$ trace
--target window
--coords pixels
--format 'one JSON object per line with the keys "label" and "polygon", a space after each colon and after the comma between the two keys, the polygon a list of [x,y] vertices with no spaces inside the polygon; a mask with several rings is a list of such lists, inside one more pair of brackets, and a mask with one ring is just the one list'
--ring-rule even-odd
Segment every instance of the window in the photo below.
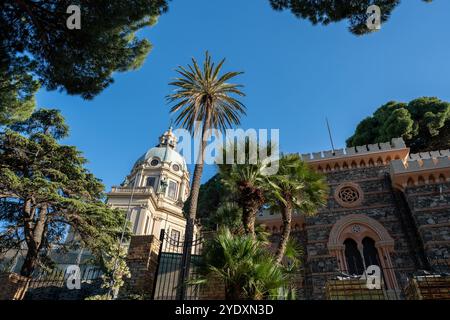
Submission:
{"label": "window", "polygon": [[363,257],[358,249],[357,244],[353,239],[347,239],[344,241],[345,249],[345,256],[349,273],[359,275],[364,273],[364,268],[374,265],[381,266],[380,262],[377,248],[375,246],[375,241],[369,237],[365,237],[362,241],[363,249]]}
{"label": "window", "polygon": [[159,160],[157,159],[153,159],[153,161],[152,159],[150,163],[151,165],[152,166],[157,166],[159,164]]}
{"label": "window", "polygon": [[176,200],[177,198],[177,183],[173,181],[170,180],[169,183],[168,188],[168,192],[167,196],[171,199]]}
{"label": "window", "polygon": [[172,229],[171,232],[171,240],[175,243],[173,244],[178,244],[178,243],[180,240],[180,235],[181,235],[180,231]]}
{"label": "window", "polygon": [[372,238],[367,237],[362,240],[363,248],[364,261],[366,266],[368,267],[371,265],[376,265],[380,266],[378,251],[376,247],[375,246],[375,242]]}
{"label": "window", "polygon": [[156,177],[150,176],[152,177],[147,177],[146,184],[147,187],[152,187],[155,191],[156,186],[155,188],[156,182]]}
{"label": "window", "polygon": [[336,188],[335,192],[334,197],[338,204],[343,207],[353,207],[357,206],[361,204],[363,200],[363,193],[361,189],[357,184],[351,183],[343,183]]}
{"label": "window", "polygon": [[134,219],[133,234],[137,234],[139,224],[140,216],[140,210],[138,209],[134,209],[133,211],[133,215],[135,212]]}
{"label": "window", "polygon": [[147,216],[144,230],[144,234],[148,234],[149,223],[150,219],[149,216]]}
{"label": "window", "polygon": [[361,255],[358,249],[357,244],[353,239],[347,239],[344,241],[345,249],[345,256],[347,264],[349,274],[354,275],[360,275],[364,273],[364,267]]}

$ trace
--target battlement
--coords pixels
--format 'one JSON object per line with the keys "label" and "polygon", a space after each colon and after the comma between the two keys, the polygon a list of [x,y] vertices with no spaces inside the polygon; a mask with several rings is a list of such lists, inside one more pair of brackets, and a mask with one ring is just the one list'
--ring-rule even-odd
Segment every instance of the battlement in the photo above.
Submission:
{"label": "battlement", "polygon": [[395,160],[391,161],[391,170],[394,174],[411,172],[429,170],[442,169],[446,169],[450,171],[450,150],[443,150],[439,151],[434,151],[425,153],[415,154],[411,154],[408,161],[404,162],[401,160]]}
{"label": "battlement", "polygon": [[409,155],[406,161],[398,160],[394,160],[390,162],[390,174],[393,185],[401,190],[403,190],[408,187],[418,186],[430,183],[445,183],[446,181],[450,181],[450,150],[442,150],[438,151],[434,151]]}
{"label": "battlement", "polygon": [[302,160],[308,162],[337,159],[346,157],[359,156],[363,156],[368,155],[374,153],[384,152],[393,150],[406,149],[406,144],[402,138],[393,138],[390,142],[380,143],[361,146],[351,147],[343,149],[338,149],[333,152],[332,150],[302,154],[301,155]]}
{"label": "battlement", "polygon": [[446,150],[444,150],[425,152],[421,153],[411,154],[409,156],[409,160],[415,160],[426,159],[435,158],[446,157],[450,157],[450,149]]}

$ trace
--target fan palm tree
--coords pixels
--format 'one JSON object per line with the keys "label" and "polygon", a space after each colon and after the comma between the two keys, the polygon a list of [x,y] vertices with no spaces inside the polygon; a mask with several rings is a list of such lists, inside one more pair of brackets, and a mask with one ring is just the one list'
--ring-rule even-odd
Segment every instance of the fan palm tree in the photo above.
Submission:
{"label": "fan palm tree", "polygon": [[200,183],[204,165],[203,157],[209,130],[214,129],[222,131],[240,123],[240,117],[245,114],[245,106],[233,96],[246,96],[240,89],[243,85],[228,83],[229,80],[243,73],[241,72],[229,72],[219,75],[225,60],[225,58],[216,65],[211,60],[210,55],[206,52],[202,69],[194,58],[191,65],[186,68],[179,65],[176,71],[179,76],[174,81],[169,84],[175,87],[174,93],[167,96],[168,103],[173,104],[170,111],[177,114],[175,122],[190,131],[193,136],[198,133],[199,127],[197,122],[201,123],[201,144],[200,153],[195,166],[191,191],[191,196],[188,217],[187,235],[192,238],[193,232],[193,226],[196,216]]}
{"label": "fan palm tree", "polygon": [[278,263],[281,263],[285,253],[291,230],[292,215],[295,209],[304,214],[314,214],[318,208],[326,203],[328,192],[328,188],[322,175],[314,171],[304,162],[300,158],[296,153],[290,155],[283,155],[280,159],[278,173],[270,177],[269,183],[271,187],[270,192],[269,201],[271,205],[271,210],[281,212],[283,224],[283,230],[275,256]]}
{"label": "fan palm tree", "polygon": [[[219,173],[222,182],[230,191],[236,202],[242,210],[242,222],[245,233],[254,237],[255,235],[255,222],[257,213],[265,202],[265,189],[267,186],[267,178],[263,173],[267,162],[260,158],[250,160],[250,141],[248,138],[244,140],[238,141],[231,147],[226,148],[222,153],[225,160],[227,157],[226,152],[232,150],[236,159],[239,148],[239,144],[244,145],[241,149],[245,150],[245,158],[242,164],[236,163],[230,164],[219,164]],[[258,145],[257,154],[260,154]],[[266,150],[265,154],[268,154],[269,150]]]}
{"label": "fan palm tree", "polygon": [[265,245],[249,235],[239,235],[233,234],[227,229],[223,227],[212,241],[208,242],[205,248],[202,262],[199,266],[198,271],[199,276],[195,279],[191,280],[189,284],[199,284],[206,283],[211,279],[215,278],[220,280],[225,286],[225,298],[230,300],[245,299],[259,300],[268,297],[274,296],[274,292],[287,285],[287,277],[284,273],[282,267],[277,264]]}

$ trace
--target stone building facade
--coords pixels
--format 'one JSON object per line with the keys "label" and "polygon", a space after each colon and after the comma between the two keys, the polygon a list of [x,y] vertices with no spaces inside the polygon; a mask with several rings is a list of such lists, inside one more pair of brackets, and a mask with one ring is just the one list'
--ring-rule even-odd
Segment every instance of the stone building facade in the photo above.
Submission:
{"label": "stone building facade", "polygon": [[[416,154],[411,154],[402,139],[393,139],[392,142],[302,155],[302,159],[306,161],[316,170],[325,174],[330,190],[327,205],[319,210],[316,215],[306,217],[300,214],[296,214],[292,224],[293,235],[304,247],[304,268],[299,286],[300,298],[309,299],[326,299],[327,282],[338,273],[345,275],[361,275],[368,266],[375,264],[381,268],[386,292],[397,296],[401,295],[407,280],[405,276],[421,270],[430,270],[432,262],[450,263],[450,151],[446,150]],[[275,243],[282,229],[280,216],[269,212],[261,212],[257,222],[264,224],[272,234]]]}
{"label": "stone building facade", "polygon": [[112,187],[111,191],[107,194],[108,198],[107,202],[111,207],[120,209],[127,213],[127,218],[130,222],[132,233],[136,235],[153,235],[158,239],[162,229],[174,239],[182,239],[184,235],[186,220],[182,211],[183,205],[189,195],[190,189],[190,178],[185,159],[176,151],[177,139],[171,128],[161,136],[157,145],[149,150],[136,161],[125,181],[121,186]]}

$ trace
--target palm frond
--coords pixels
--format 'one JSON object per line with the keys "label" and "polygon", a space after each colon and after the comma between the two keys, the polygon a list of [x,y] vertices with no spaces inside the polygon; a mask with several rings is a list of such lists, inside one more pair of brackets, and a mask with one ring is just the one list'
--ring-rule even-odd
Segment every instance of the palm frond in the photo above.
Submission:
{"label": "palm frond", "polygon": [[176,70],[179,76],[169,83],[171,86],[175,87],[173,92],[166,97],[168,103],[172,104],[169,112],[177,114],[175,120],[176,124],[185,128],[192,133],[195,131],[194,125],[196,121],[201,121],[205,129],[217,129],[223,131],[235,125],[240,124],[240,117],[246,114],[244,104],[235,98],[235,96],[246,96],[241,90],[242,85],[229,83],[227,81],[237,76],[242,74],[242,72],[229,72],[219,75],[226,59],[221,60],[216,66],[212,61],[211,56],[206,52],[202,68],[194,58],[192,58],[192,63],[186,67],[179,66]]}

